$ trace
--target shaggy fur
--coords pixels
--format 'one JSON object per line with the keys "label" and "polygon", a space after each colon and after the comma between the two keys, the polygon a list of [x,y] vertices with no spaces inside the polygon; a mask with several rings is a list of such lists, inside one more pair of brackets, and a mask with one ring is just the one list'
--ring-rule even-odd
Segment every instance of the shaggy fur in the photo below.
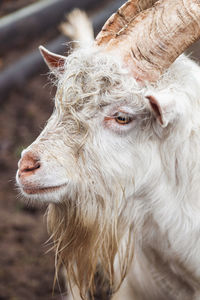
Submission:
{"label": "shaggy fur", "polygon": [[[41,167],[25,181],[41,187],[63,185],[60,189],[46,193],[32,195],[30,199],[50,202],[48,213],[48,226],[55,244],[57,266],[65,265],[69,282],[72,287],[74,283],[79,287],[82,299],[88,299],[88,293],[95,294],[95,273],[100,273],[102,288],[114,293],[122,285],[117,299],[158,300],[182,300],[197,299],[200,288],[199,250],[200,210],[199,188],[200,172],[199,138],[200,116],[200,68],[185,56],[181,56],[155,85],[146,84],[142,86],[133,78],[117,59],[91,47],[88,49],[76,50],[67,58],[64,71],[58,78],[54,112],[43,131],[36,141],[23,152],[22,157],[31,152],[40,157]],[[112,116],[119,111],[124,111],[132,116],[133,121],[126,125],[119,125]],[[159,123],[147,97],[152,95],[158,102],[162,112],[163,124]],[[129,286],[129,295],[124,298],[123,291]]]}

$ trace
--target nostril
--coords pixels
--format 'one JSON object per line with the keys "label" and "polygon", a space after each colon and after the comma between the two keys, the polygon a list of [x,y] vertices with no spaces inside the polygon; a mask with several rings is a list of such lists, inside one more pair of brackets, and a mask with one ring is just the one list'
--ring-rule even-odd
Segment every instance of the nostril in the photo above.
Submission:
{"label": "nostril", "polygon": [[19,177],[23,175],[30,175],[34,173],[34,171],[35,171],[41,167],[41,164],[39,159],[31,152],[28,152],[24,154],[19,164]]}
{"label": "nostril", "polygon": [[38,162],[36,162],[34,166],[28,166],[22,170],[20,171],[25,172],[30,172],[40,168],[40,163]]}

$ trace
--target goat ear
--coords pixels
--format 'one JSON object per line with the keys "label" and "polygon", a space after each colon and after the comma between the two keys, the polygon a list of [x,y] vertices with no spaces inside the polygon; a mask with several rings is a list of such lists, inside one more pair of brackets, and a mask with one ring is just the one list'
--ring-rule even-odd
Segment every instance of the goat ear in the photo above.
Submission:
{"label": "goat ear", "polygon": [[57,75],[62,74],[64,70],[64,66],[66,61],[66,57],[59,55],[53,53],[47,50],[45,47],[41,46],[40,45],[39,49],[43,57],[45,62],[51,71]]}
{"label": "goat ear", "polygon": [[154,115],[159,123],[163,128],[165,127],[174,120],[177,114],[176,109],[176,105],[172,95],[163,93],[159,93],[155,95],[146,95],[146,97],[148,100]]}

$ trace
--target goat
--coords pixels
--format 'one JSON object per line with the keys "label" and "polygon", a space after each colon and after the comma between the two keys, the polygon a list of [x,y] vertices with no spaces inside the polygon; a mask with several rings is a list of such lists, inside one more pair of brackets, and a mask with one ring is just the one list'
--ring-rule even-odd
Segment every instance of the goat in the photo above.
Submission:
{"label": "goat", "polygon": [[156,1],[129,0],[106,23],[94,42],[87,47],[77,49],[67,57],[54,54],[41,47],[41,52],[46,62],[57,78],[57,91],[55,97],[55,109],[46,126],[37,139],[22,153],[16,178],[22,194],[33,201],[48,202],[48,227],[54,241],[57,267],[64,264],[73,299],[92,299],[100,295],[100,299],[131,300],[200,300],[200,198],[200,67],[190,59],[182,54],[188,46],[200,37],[200,4],[198,0]]}

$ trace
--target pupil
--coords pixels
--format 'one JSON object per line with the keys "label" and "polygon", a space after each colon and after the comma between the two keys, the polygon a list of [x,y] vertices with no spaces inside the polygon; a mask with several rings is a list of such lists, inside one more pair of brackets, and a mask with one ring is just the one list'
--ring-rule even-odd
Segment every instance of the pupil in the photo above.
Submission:
{"label": "pupil", "polygon": [[121,121],[126,121],[126,118],[124,117],[119,116],[118,119]]}

